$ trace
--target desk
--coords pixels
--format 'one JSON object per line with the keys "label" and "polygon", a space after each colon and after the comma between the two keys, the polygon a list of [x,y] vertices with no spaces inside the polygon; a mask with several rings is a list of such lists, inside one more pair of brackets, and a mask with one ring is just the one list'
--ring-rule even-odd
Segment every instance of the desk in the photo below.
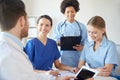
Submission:
{"label": "desk", "polygon": [[75,74],[69,71],[67,71],[59,70],[60,76],[75,76]]}
{"label": "desk", "polygon": [[118,80],[116,78],[110,77],[106,77],[96,76],[94,80]]}
{"label": "desk", "polygon": [[[61,75],[59,76],[75,76],[75,74],[71,72],[62,70],[57,70],[59,71]],[[118,79],[111,77],[107,77],[97,76],[93,79],[96,80],[116,80]],[[73,80],[75,79],[70,79]]]}

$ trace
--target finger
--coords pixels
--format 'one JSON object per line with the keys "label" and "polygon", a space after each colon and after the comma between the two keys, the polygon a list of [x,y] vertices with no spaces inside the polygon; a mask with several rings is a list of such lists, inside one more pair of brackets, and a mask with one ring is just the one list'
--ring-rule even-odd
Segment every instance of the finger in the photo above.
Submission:
{"label": "finger", "polygon": [[75,79],[77,79],[73,76],[66,76],[66,80],[67,78],[68,80],[72,78]]}
{"label": "finger", "polygon": [[102,72],[101,75],[104,76],[109,76],[110,74],[110,72]]}

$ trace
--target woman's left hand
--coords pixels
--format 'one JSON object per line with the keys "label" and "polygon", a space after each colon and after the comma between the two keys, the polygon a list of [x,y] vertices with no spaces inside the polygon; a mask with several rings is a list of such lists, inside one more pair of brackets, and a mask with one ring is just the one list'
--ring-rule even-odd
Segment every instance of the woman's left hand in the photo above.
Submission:
{"label": "woman's left hand", "polygon": [[99,71],[99,74],[97,75],[102,76],[109,76],[111,74],[111,70],[110,70],[105,67],[103,67],[95,69]]}

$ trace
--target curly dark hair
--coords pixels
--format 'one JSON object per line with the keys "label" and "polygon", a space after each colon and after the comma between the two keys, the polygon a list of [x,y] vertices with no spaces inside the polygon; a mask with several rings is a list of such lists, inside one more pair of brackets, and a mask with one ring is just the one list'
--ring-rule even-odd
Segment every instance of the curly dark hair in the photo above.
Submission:
{"label": "curly dark hair", "polygon": [[61,12],[64,14],[66,8],[71,6],[74,7],[75,11],[78,12],[80,10],[79,5],[79,4],[78,0],[63,0],[60,6]]}

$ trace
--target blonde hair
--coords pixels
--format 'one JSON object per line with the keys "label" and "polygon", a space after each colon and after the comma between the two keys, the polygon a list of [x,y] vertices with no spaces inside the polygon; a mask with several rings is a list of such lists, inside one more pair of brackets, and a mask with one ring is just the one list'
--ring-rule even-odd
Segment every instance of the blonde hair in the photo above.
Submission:
{"label": "blonde hair", "polygon": [[[87,25],[91,25],[96,28],[101,29],[106,29],[106,27],[105,22],[103,18],[99,16],[95,16],[93,17],[88,21]],[[108,38],[105,30],[105,33],[102,35],[105,35],[106,38]]]}

